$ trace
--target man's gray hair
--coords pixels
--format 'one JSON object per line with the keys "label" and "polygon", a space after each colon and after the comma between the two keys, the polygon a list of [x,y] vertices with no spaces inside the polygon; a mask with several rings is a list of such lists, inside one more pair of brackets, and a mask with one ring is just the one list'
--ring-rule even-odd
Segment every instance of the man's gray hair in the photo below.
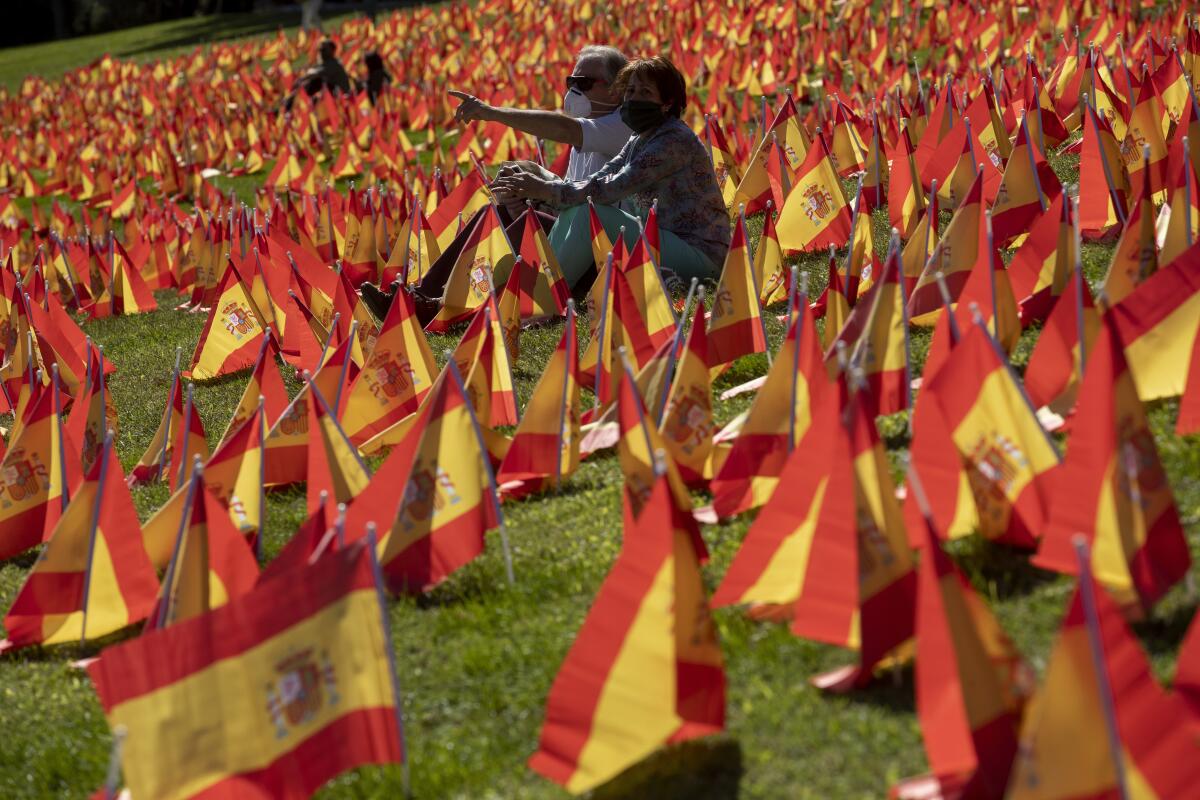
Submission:
{"label": "man's gray hair", "polygon": [[628,63],[628,59],[621,51],[614,47],[599,45],[589,45],[580,50],[577,57],[577,62],[586,58],[597,58],[602,62],[607,80],[610,84],[624,66]]}

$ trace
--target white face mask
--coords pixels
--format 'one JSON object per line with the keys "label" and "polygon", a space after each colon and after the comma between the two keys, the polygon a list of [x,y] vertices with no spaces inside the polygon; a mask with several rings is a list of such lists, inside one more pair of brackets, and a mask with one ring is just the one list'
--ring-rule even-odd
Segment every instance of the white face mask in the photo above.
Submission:
{"label": "white face mask", "polygon": [[565,94],[563,102],[563,113],[571,117],[579,119],[588,117],[592,112],[592,105],[590,99],[577,89],[572,88]]}

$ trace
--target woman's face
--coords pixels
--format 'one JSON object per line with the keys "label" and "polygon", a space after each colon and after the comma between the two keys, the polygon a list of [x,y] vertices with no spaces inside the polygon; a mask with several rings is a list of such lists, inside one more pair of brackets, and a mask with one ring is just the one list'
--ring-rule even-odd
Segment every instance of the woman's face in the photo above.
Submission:
{"label": "woman's face", "polygon": [[644,80],[640,76],[634,74],[627,85],[624,96],[624,101],[647,101],[662,105],[662,99],[657,86],[652,81]]}

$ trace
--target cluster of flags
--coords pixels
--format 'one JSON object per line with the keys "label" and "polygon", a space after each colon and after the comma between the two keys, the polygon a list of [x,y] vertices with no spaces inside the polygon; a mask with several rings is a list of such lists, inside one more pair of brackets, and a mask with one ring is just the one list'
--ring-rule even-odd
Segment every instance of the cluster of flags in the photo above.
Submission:
{"label": "cluster of flags", "polygon": [[[502,504],[560,489],[592,454],[615,446],[624,479],[624,544],[551,688],[533,769],[576,793],[598,786],[662,746],[724,729],[726,679],[711,608],[728,606],[857,653],[856,664],[811,679],[825,691],[855,691],[881,667],[915,659],[917,708],[932,774],[895,790],[970,797],[1183,796],[1197,778],[1189,735],[1200,697],[1200,627],[1188,635],[1171,693],[1157,684],[1125,620],[1146,614],[1190,567],[1183,527],[1143,404],[1181,395],[1177,435],[1200,432],[1200,204],[1198,178],[1200,32],[1179,3],[1151,13],[1065,0],[1034,9],[1003,3],[844,4],[755,2],[734,8],[672,1],[657,15],[633,1],[547,8],[522,0],[494,0],[346,22],[335,34],[347,65],[377,48],[396,78],[373,105],[365,94],[305,96],[276,114],[299,60],[316,58],[310,34],[228,44],[143,66],[105,58],[53,83],[32,76],[0,105],[6,131],[0,168],[0,410],[15,417],[0,459],[0,559],[41,548],[6,616],[3,649],[93,641],[142,623],[140,637],[105,649],[89,669],[110,724],[127,732],[121,762],[135,797],[250,791],[303,797],[344,768],[406,760],[383,593],[426,593],[484,552],[493,530],[511,582],[525,567],[510,554]],[[610,238],[590,208],[596,273],[582,324],[535,212],[505,228],[483,165],[529,157],[562,174],[568,155],[494,124],[441,136],[452,115],[441,87],[472,85],[491,103],[553,107],[581,42],[670,52],[695,94],[685,119],[706,143],[736,224],[719,282],[673,299],[663,289],[656,209],[631,245]],[[208,319],[189,361],[177,356],[157,433],[128,475],[115,454],[120,422],[105,381],[116,367],[75,320],[153,311],[164,288]],[[943,545],[974,533],[1029,554],[1032,565],[1079,577],[1042,685]],[[262,553],[268,488],[305,484],[308,518],[269,564]],[[698,523],[754,512],[753,524],[710,599],[700,575],[709,555]],[[189,380],[249,374],[232,419],[211,449]],[[513,377],[527,324],[561,319],[563,333],[522,410]],[[713,383],[740,358],[766,353],[767,374],[725,393],[755,393],[746,413],[719,426]],[[913,439],[904,484],[897,487],[875,420],[908,411]],[[828,283],[815,299],[786,256],[828,250]],[[1115,242],[1107,274],[1094,293],[1082,272],[1083,241]],[[265,184],[248,205],[219,192],[212,176],[265,172]],[[366,281],[401,285],[383,321],[369,314],[356,291]],[[171,496],[141,525],[128,486],[163,482]],[[410,289],[436,282],[441,308],[423,327]],[[1022,329],[1042,325],[1023,377],[1009,365]],[[914,375],[909,335],[914,325],[934,329],[921,377]],[[1047,161],[1055,152],[1079,154],[1078,186],[1064,186]],[[440,369],[425,332],[463,332]],[[193,751],[216,726],[239,730],[236,746]],[[786,334],[772,353],[764,321],[776,306]],[[941,53],[936,77],[911,59],[934,48]],[[885,211],[893,234],[877,244],[872,212]],[[443,275],[430,270],[457,238],[460,251]],[[22,215],[13,195],[53,200]],[[290,398],[279,366],[303,380]],[[763,220],[755,246],[745,217]],[[344,194],[327,181],[355,177]],[[1068,435],[1063,455],[1048,431]]]}

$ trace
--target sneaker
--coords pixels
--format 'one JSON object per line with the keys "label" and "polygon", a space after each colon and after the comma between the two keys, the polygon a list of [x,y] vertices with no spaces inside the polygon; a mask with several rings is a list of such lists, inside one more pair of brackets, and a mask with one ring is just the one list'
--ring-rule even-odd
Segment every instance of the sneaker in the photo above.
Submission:
{"label": "sneaker", "polygon": [[390,293],[382,290],[376,285],[369,283],[363,283],[360,289],[361,296],[364,303],[374,316],[380,321],[385,319],[394,297],[394,290]]}

